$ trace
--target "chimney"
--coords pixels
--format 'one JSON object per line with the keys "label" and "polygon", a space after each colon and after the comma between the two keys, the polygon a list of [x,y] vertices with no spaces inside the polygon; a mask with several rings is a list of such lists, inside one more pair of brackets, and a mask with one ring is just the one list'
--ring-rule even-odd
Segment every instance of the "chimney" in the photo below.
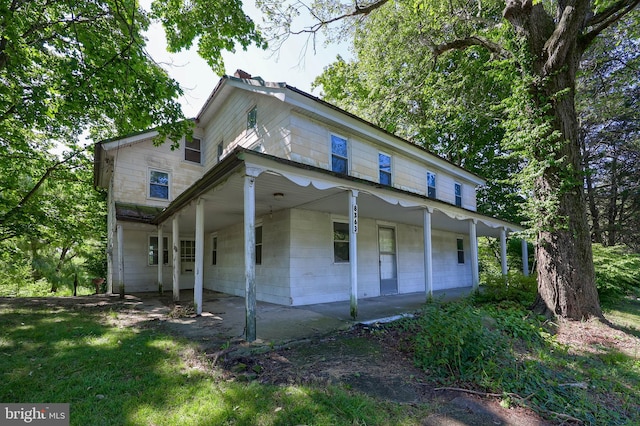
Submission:
{"label": "chimney", "polygon": [[237,69],[234,74],[234,78],[235,77],[243,79],[250,79],[252,78],[251,74],[248,73],[240,69]]}

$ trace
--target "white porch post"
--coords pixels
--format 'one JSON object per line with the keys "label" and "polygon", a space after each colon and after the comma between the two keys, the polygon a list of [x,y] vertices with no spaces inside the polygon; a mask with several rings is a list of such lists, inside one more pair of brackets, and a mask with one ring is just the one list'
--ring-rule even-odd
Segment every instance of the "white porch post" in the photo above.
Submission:
{"label": "white porch post", "polygon": [[246,340],[251,342],[256,340],[256,294],[255,271],[255,176],[250,176],[248,171],[244,178],[244,242],[245,290],[246,326]]}
{"label": "white porch post", "polygon": [[163,253],[164,249],[163,240],[163,229],[162,224],[158,224],[158,231],[157,235],[158,239],[158,267],[157,271],[158,289],[161,296],[163,293],[163,262],[164,258]]}
{"label": "white porch post", "polygon": [[173,275],[172,279],[173,295],[173,300],[176,302],[180,300],[180,290],[179,286],[180,272],[181,267],[180,262],[180,240],[179,219],[179,215],[175,215],[172,220],[172,256],[173,270],[172,268]]}
{"label": "white porch post", "polygon": [[117,223],[116,229],[116,233],[118,252],[117,260],[118,266],[118,282],[119,292],[120,298],[124,298],[124,255],[123,232],[122,225]]}
{"label": "white porch post", "polygon": [[350,313],[352,318],[356,320],[358,312],[358,289],[357,266],[357,258],[358,254],[357,245],[357,236],[359,224],[357,198],[360,191],[354,190],[348,190],[349,200],[349,252],[350,274],[351,291],[350,294]]}
{"label": "white porch post", "polygon": [[195,253],[194,296],[194,303],[196,310],[196,315],[201,315],[202,311],[203,287],[203,275],[204,253],[204,201],[201,197],[197,202],[196,207],[196,219],[195,242]]}
{"label": "white porch post", "polygon": [[470,247],[471,257],[472,279],[472,286],[475,291],[479,287],[479,266],[478,253],[477,230],[476,231],[477,220],[472,218],[469,222],[469,231]]}
{"label": "white porch post", "polygon": [[427,298],[431,298],[433,295],[433,282],[432,249],[431,215],[434,210],[428,207],[423,210],[423,223],[424,245],[424,260],[425,282],[425,289]]}
{"label": "white porch post", "polygon": [[500,230],[500,237],[501,259],[501,265],[502,275],[506,277],[508,271],[507,262],[507,257],[506,234],[506,228],[502,227]]}
{"label": "white porch post", "polygon": [[523,271],[523,275],[525,276],[529,276],[528,254],[528,247],[527,242],[524,238],[521,240],[522,248],[522,255]]}

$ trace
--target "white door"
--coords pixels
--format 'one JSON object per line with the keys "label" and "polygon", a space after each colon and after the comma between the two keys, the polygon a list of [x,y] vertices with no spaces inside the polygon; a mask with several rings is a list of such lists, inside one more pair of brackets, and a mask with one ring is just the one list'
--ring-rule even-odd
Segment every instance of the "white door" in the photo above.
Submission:
{"label": "white door", "polygon": [[388,227],[379,227],[379,250],[380,284],[380,295],[397,294],[398,290],[397,285],[397,269],[396,250],[395,229]]}

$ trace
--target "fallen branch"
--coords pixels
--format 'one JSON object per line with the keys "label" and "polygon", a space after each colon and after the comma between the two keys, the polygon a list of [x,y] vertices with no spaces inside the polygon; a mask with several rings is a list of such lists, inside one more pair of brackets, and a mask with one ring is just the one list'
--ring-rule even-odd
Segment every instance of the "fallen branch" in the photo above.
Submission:
{"label": "fallen branch", "polygon": [[508,396],[522,401],[526,401],[536,394],[533,393],[526,397],[523,397],[517,394],[508,392],[500,393],[491,393],[471,390],[462,388],[450,387],[442,387],[438,388],[435,388],[434,391],[454,391],[468,393],[488,397],[499,397]]}

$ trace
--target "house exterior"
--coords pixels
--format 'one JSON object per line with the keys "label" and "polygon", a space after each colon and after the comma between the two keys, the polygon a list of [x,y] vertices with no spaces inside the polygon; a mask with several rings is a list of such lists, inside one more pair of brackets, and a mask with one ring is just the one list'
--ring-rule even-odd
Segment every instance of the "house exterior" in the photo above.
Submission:
{"label": "house exterior", "polygon": [[143,292],[172,287],[176,301],[181,289],[194,289],[196,310],[201,311],[203,288],[246,297],[248,317],[258,300],[287,306],[350,300],[353,315],[357,315],[357,299],[388,294],[422,292],[478,285],[477,236],[500,237],[503,249],[503,270],[506,274],[506,233],[522,230],[516,225],[476,212],[476,188],[485,184],[485,180],[324,101],[284,83],[270,83],[240,72],[222,78],[196,118],[193,138],[180,141],[180,149],[172,150],[170,141],[157,147],[153,145],[154,130],[95,144],[94,184],[108,190],[108,291]]}

